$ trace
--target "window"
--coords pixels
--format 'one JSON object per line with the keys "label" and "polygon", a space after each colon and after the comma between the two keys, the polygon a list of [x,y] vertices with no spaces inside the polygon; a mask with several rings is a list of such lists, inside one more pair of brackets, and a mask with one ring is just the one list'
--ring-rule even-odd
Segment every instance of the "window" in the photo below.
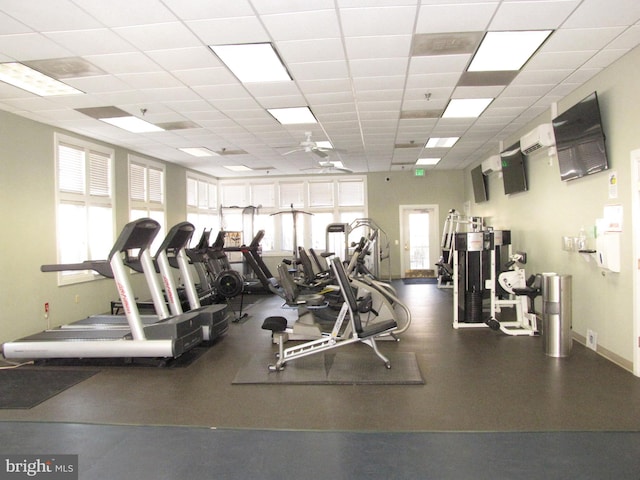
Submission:
{"label": "window", "polygon": [[196,229],[191,243],[196,245],[205,229],[210,230],[215,234],[220,228],[217,201],[217,183],[213,180],[206,177],[189,172],[187,175],[187,221],[193,224]]}
{"label": "window", "polygon": [[[231,181],[219,180],[220,188],[224,201],[230,200],[225,206],[246,206],[247,191],[253,205],[260,207],[253,218],[254,226],[254,233],[261,229],[266,231],[261,245],[263,252],[290,256],[293,251],[293,216],[291,209],[307,212],[310,216],[299,212],[296,216],[297,245],[322,251],[327,250],[327,241],[326,228],[329,223],[345,222],[349,223],[357,218],[367,217],[366,192],[366,177],[350,176],[334,176],[329,180],[325,177],[275,179],[270,182],[253,183],[248,181],[241,184],[236,180]],[[224,208],[223,214],[225,227],[238,224],[229,208]],[[231,198],[237,202],[231,204]]]}
{"label": "window", "polygon": [[[56,134],[55,141],[56,146],[57,226],[58,263],[79,263],[86,260],[106,259],[112,248],[114,240],[114,228],[113,169],[113,150],[66,136]],[[69,271],[59,273],[59,284],[67,284],[91,280],[98,275],[93,271]]]}
{"label": "window", "polygon": [[151,254],[154,255],[164,236],[165,232],[165,168],[163,164],[130,155],[129,160],[129,199],[130,221],[141,218],[152,218],[160,224],[161,229],[152,245]]}

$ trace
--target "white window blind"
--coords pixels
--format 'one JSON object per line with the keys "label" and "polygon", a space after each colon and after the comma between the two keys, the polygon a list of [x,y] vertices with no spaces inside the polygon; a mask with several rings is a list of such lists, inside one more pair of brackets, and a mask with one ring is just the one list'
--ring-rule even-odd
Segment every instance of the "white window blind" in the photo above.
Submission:
{"label": "white window blind", "polygon": [[260,206],[264,208],[275,207],[275,185],[272,183],[269,184],[253,184],[250,186],[251,190],[251,201],[252,205],[256,206]]}
{"label": "white window blind", "polygon": [[245,195],[246,188],[244,184],[230,184],[221,186],[221,199],[222,205],[227,207],[236,206],[247,206],[247,201]]}
{"label": "white window blind", "polygon": [[331,207],[334,205],[333,190],[333,182],[309,182],[309,207]]}
{"label": "white window blind", "polygon": [[[112,150],[62,135],[56,135],[56,149],[57,215],[56,219],[57,231],[58,263],[79,263],[86,260],[106,259],[112,247],[114,239],[114,215],[112,185],[112,167],[114,154]],[[70,271],[60,273],[58,277],[60,285],[90,280],[98,276],[92,271]]]}
{"label": "white window blind", "polygon": [[60,191],[73,193],[84,194],[85,190],[86,169],[85,152],[83,148],[64,145],[60,144],[58,147],[58,183]]}
{"label": "white window blind", "polygon": [[301,181],[300,183],[280,183],[280,207],[284,208],[292,206],[299,208],[304,207],[304,185]]}
{"label": "white window blind", "polygon": [[364,182],[360,181],[340,181],[338,184],[338,206],[362,206],[365,204],[364,191]]}
{"label": "white window blind", "polygon": [[143,202],[146,200],[146,170],[145,166],[133,163],[130,163],[129,170],[129,187],[130,185],[129,195],[131,200]]}

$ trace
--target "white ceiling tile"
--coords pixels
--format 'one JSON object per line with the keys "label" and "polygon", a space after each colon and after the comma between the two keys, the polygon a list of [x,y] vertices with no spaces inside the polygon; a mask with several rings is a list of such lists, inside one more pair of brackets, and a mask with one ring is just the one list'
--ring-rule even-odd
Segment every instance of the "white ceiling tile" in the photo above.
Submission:
{"label": "white ceiling tile", "polygon": [[216,55],[207,47],[201,46],[199,47],[183,48],[149,51],[145,53],[163,68],[169,71],[180,70],[203,69],[213,67],[221,67],[222,64]]}
{"label": "white ceiling tile", "polygon": [[598,50],[586,50],[584,51],[556,52],[545,52],[535,55],[525,66],[523,70],[527,71],[560,69],[573,68],[577,68],[581,66],[595,54]]}
{"label": "white ceiling tile", "polygon": [[98,55],[86,56],[85,59],[108,73],[115,74],[122,74],[140,72],[152,72],[162,70],[159,66],[145,55],[137,51],[132,53],[120,53],[104,55]]}
{"label": "white ceiling tile", "polygon": [[351,82],[346,78],[321,80],[299,80],[297,82],[301,89],[305,94],[309,94],[331,92],[351,92]]}
{"label": "white ceiling tile", "polygon": [[599,50],[604,47],[624,31],[624,27],[610,27],[608,28],[565,29],[555,31],[540,49],[541,53],[553,52],[572,51]]}
{"label": "white ceiling tile", "polygon": [[636,0],[615,0],[615,2],[610,2],[599,0],[584,0],[563,26],[565,28],[581,28],[615,26],[629,26],[635,24],[640,18],[640,3]]}
{"label": "white ceiling tile", "polygon": [[0,5],[0,9],[7,14],[28,26],[34,30],[43,32],[82,29],[98,28],[103,26],[94,18],[68,0],[57,0],[52,9],[52,2],[48,0],[3,0]]}
{"label": "white ceiling tile", "polygon": [[166,72],[149,72],[147,73],[143,73],[121,74],[117,76],[120,79],[131,87],[135,89],[162,88],[180,87],[181,83],[173,76]]}
{"label": "white ceiling tile", "polygon": [[191,21],[185,23],[201,40],[205,45],[220,45],[242,43],[257,43],[271,41],[268,35],[257,18],[252,16],[238,17],[219,19],[211,19]]}
{"label": "white ceiling tile", "polygon": [[348,78],[348,71],[346,62],[342,61],[333,61],[329,62],[321,62],[309,63],[289,64],[288,67],[289,71],[295,80],[336,79]]}
{"label": "white ceiling tile", "polygon": [[412,39],[411,35],[385,35],[381,36],[359,37],[350,37],[345,39],[345,44],[348,56],[350,60],[357,59],[385,58],[402,57],[408,57],[410,52]]}
{"label": "white ceiling tile", "polygon": [[292,81],[280,82],[251,83],[245,84],[245,87],[251,95],[257,98],[259,97],[282,96],[300,96],[300,92],[296,84]]}
{"label": "white ceiling tile", "polygon": [[238,81],[229,70],[224,67],[218,67],[216,68],[206,68],[190,70],[184,70],[172,71],[173,75],[184,83],[196,87],[218,85],[238,85]]}
{"label": "white ceiling tile", "polygon": [[193,20],[236,17],[249,16],[253,15],[253,11],[248,0],[192,0],[188,1],[180,0],[162,0],[176,15],[185,20]]}
{"label": "white ceiling tile", "polygon": [[601,69],[605,68],[626,54],[628,50],[620,49],[607,49],[597,53],[586,62],[584,64],[581,68],[596,68]]}
{"label": "white ceiling tile", "polygon": [[429,74],[411,75],[407,80],[407,89],[422,89],[426,92],[436,88],[451,88],[455,87],[460,77],[460,73],[433,73]]}
{"label": "white ceiling tile", "polygon": [[353,82],[356,90],[356,92],[370,90],[396,90],[404,88],[405,78],[402,76],[394,76],[392,77],[372,77],[354,78]]}
{"label": "white ceiling tile", "polygon": [[343,45],[340,39],[336,38],[324,38],[320,39],[308,40],[286,41],[277,42],[276,48],[285,63],[297,63],[331,61],[339,60],[343,62],[345,58]]}
{"label": "white ceiling tile", "polygon": [[411,7],[402,6],[400,7],[387,7],[347,8],[340,11],[340,18],[345,37],[357,37],[387,35],[401,35],[412,34],[415,21],[416,7]]}
{"label": "white ceiling tile", "polygon": [[409,75],[430,74],[457,73],[462,73],[467,66],[471,58],[471,55],[442,55],[440,56],[420,56],[411,58],[409,71]]}
{"label": "white ceiling tile", "polygon": [[421,5],[416,29],[416,33],[470,32],[475,31],[482,31],[486,29],[495,13],[499,3],[491,1],[480,3],[448,4],[434,5]]}
{"label": "white ceiling tile", "polygon": [[201,42],[184,24],[177,22],[152,24],[136,26],[120,27],[113,29],[116,33],[141,50],[160,50],[164,49],[201,46]]}
{"label": "white ceiling tile", "polygon": [[544,84],[542,85],[557,84],[563,81],[566,77],[572,73],[572,70],[568,69],[567,70],[561,69],[556,70],[540,71],[523,71],[513,80],[512,85],[537,85]]}
{"label": "white ceiling tile", "polygon": [[0,12],[0,32],[2,32],[2,35],[8,35],[24,33],[32,33],[33,29],[18,21],[8,15],[4,13]]}
{"label": "white ceiling tile", "polygon": [[619,49],[631,49],[637,46],[640,42],[640,25],[637,25],[630,27],[623,32],[607,46],[608,48]]}
{"label": "white ceiling tile", "polygon": [[156,0],[110,0],[107,2],[99,0],[72,0],[84,10],[103,24],[109,27],[116,27],[169,22],[175,20],[175,16],[166,7],[163,2]]}
{"label": "white ceiling tile", "polygon": [[287,14],[267,15],[263,16],[262,19],[267,30],[272,38],[277,41],[298,40],[306,40],[318,38],[340,38],[339,22],[335,10],[321,10],[310,12],[299,12]]}
{"label": "white ceiling tile", "polygon": [[50,32],[45,34],[46,37],[66,48],[76,56],[80,56],[105,54],[131,52],[135,49],[131,44],[120,37],[108,29],[102,28],[103,29],[81,30]]}
{"label": "white ceiling tile", "polygon": [[334,0],[315,0],[311,2],[307,0],[251,0],[251,3],[258,13],[262,15],[310,11],[330,9],[334,9]]}
{"label": "white ceiling tile", "polygon": [[408,65],[408,58],[388,58],[386,59],[371,59],[351,60],[349,63],[351,73],[354,78],[377,76],[403,76],[406,74]]}
{"label": "white ceiling tile", "polygon": [[71,56],[71,52],[55,43],[38,33],[27,33],[29,34],[5,35],[0,35],[0,50],[4,56],[17,60],[23,61],[40,59],[59,58]]}
{"label": "white ceiling tile", "polygon": [[88,94],[120,91],[124,91],[130,88],[130,86],[122,80],[113,75],[103,75],[99,76],[82,77],[71,79],[66,79],[64,82]]}
{"label": "white ceiling tile", "polygon": [[489,26],[489,30],[496,31],[519,30],[538,30],[555,29],[559,28],[580,2],[580,0],[545,0],[543,1],[515,1],[502,3],[498,9]]}

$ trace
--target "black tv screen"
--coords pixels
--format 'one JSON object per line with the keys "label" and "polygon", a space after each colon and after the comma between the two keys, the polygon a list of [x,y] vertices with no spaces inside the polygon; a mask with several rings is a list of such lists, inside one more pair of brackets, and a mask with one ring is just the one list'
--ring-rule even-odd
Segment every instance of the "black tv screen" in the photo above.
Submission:
{"label": "black tv screen", "polygon": [[487,201],[488,199],[485,177],[482,171],[482,165],[479,165],[471,170],[471,177],[475,203],[479,203]]}
{"label": "black tv screen", "polygon": [[521,192],[527,190],[527,181],[525,167],[525,158],[521,150],[519,141],[500,153],[501,160],[504,191],[505,194],[511,194]]}
{"label": "black tv screen", "polygon": [[605,145],[605,138],[602,126],[597,92],[594,92],[552,120],[561,179],[567,181],[605,170],[609,168]]}

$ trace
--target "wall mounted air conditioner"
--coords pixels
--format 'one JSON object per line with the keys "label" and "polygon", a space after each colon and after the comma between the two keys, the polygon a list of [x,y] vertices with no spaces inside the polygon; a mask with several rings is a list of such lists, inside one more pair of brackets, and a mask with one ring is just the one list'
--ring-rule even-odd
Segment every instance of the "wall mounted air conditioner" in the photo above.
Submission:
{"label": "wall mounted air conditioner", "polygon": [[540,125],[530,132],[520,138],[520,143],[522,154],[528,155],[544,147],[549,147],[555,145],[555,139],[552,126],[550,123]]}
{"label": "wall mounted air conditioner", "polygon": [[491,174],[489,173],[498,172],[502,170],[500,155],[493,155],[488,158],[481,163],[482,172],[485,176]]}

